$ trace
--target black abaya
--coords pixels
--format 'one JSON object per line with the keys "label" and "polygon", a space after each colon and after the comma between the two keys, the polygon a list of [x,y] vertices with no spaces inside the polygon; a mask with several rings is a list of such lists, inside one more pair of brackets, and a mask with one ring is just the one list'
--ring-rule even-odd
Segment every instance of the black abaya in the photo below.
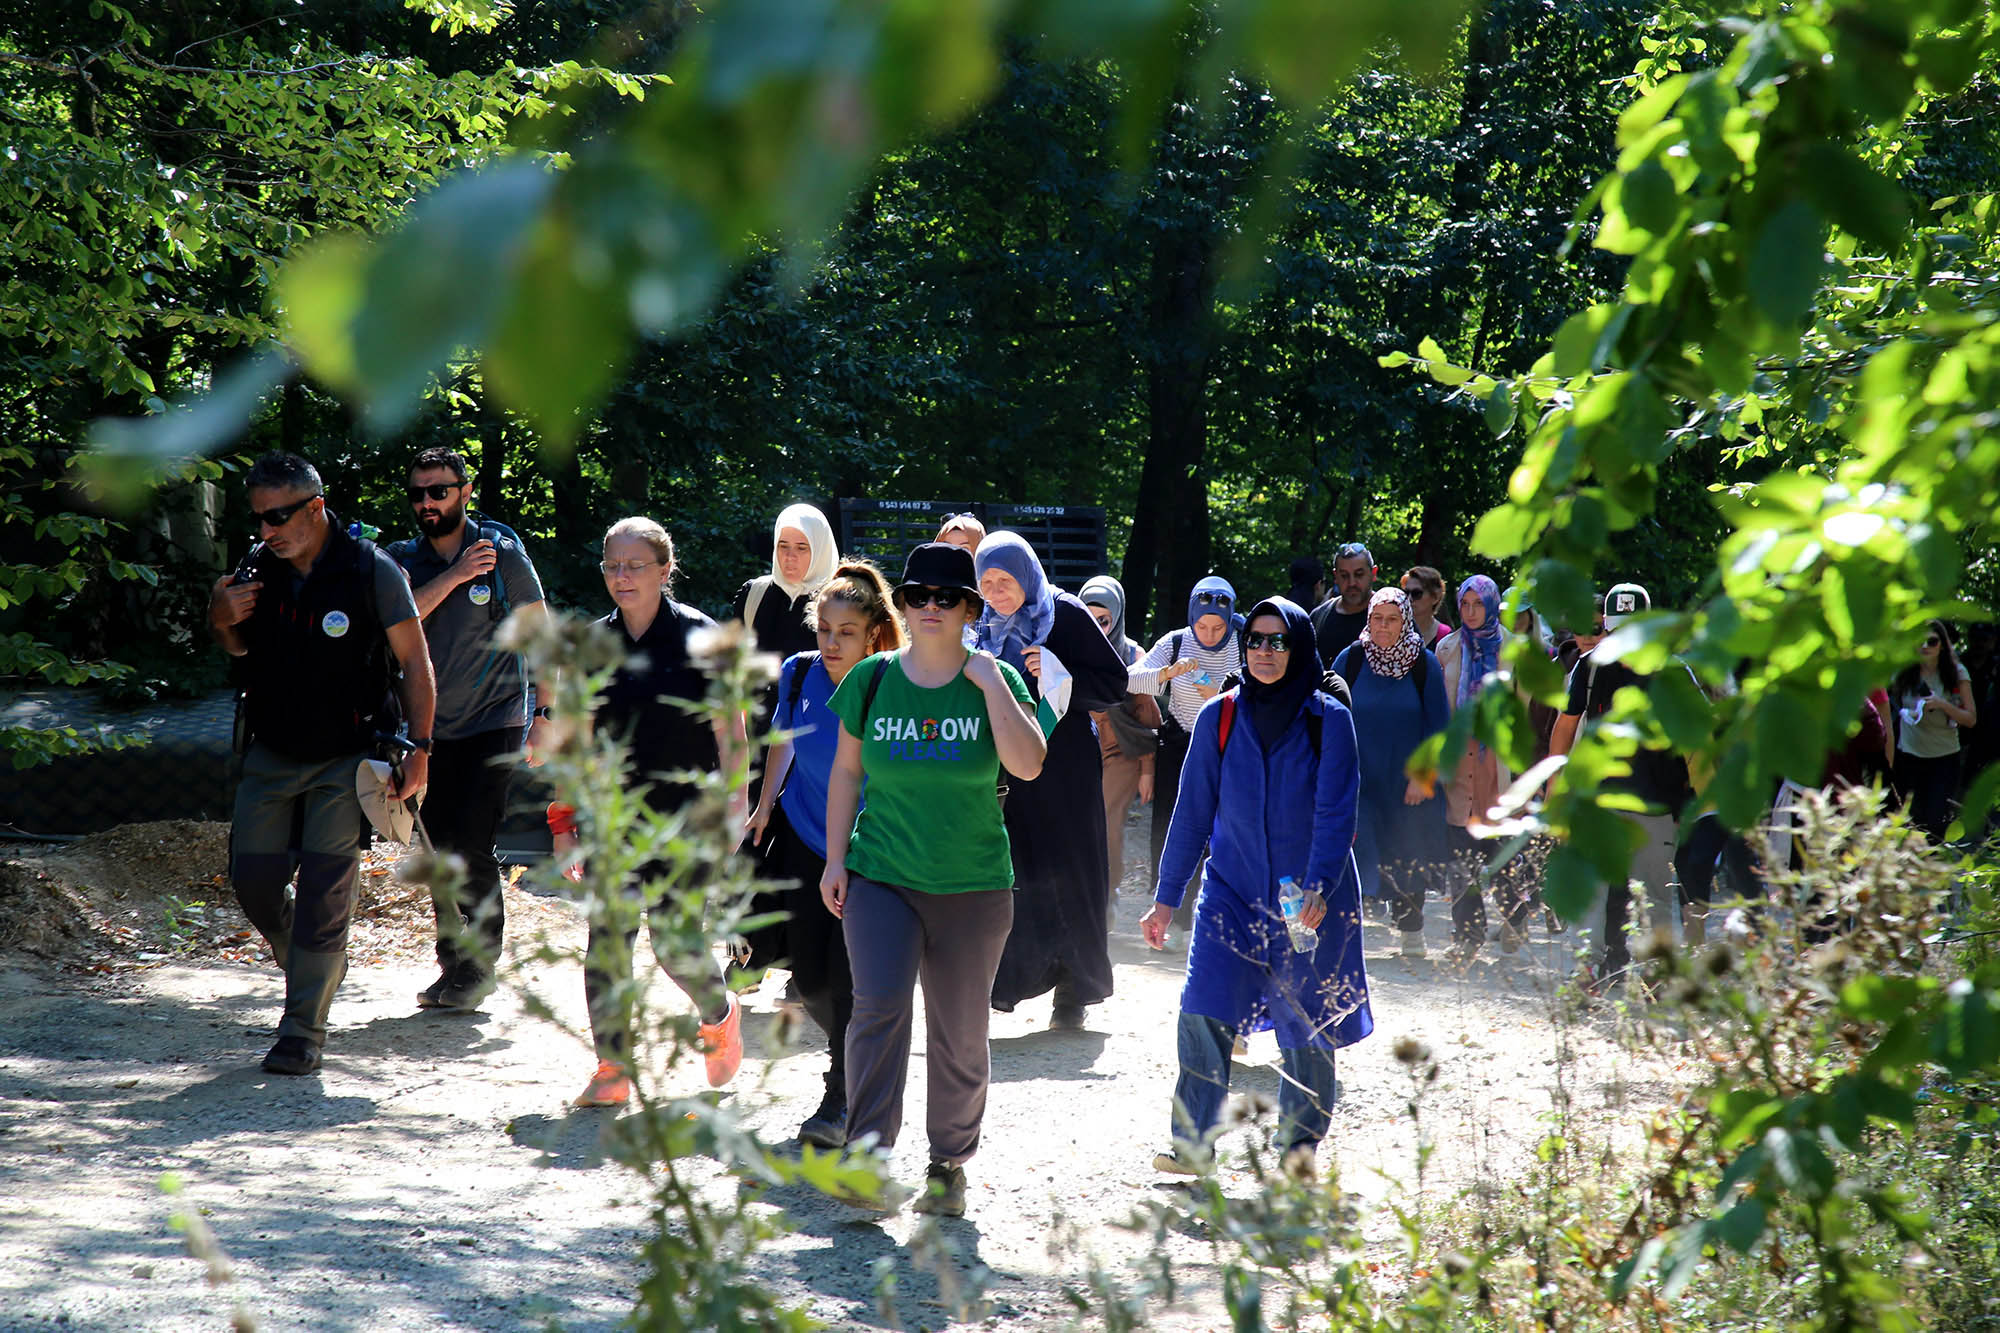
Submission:
{"label": "black abaya", "polygon": [[[1049,738],[1047,759],[1039,777],[1029,782],[1010,777],[1005,814],[1016,878],[1013,925],[994,982],[993,1007],[1007,1013],[1019,1002],[1059,987],[1058,1003],[1087,1005],[1112,994],[1112,974],[1108,951],[1107,855],[1102,794],[1101,751],[1088,713],[1122,704],[1127,691],[1127,668],[1086,607],[1072,595],[1058,591],[1053,622],[1043,645],[1073,674],[1070,707]],[[1024,671],[1031,691],[1039,699],[1039,679]]]}

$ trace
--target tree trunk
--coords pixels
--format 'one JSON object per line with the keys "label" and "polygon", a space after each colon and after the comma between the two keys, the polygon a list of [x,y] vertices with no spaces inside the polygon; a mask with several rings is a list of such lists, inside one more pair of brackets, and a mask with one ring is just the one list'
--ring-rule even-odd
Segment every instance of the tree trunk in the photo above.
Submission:
{"label": "tree trunk", "polygon": [[1148,387],[1149,437],[1123,572],[1129,612],[1140,611],[1152,638],[1178,620],[1190,586],[1208,572],[1210,526],[1205,479],[1201,470],[1206,442],[1206,384],[1212,343],[1211,320],[1216,273],[1216,236],[1192,220],[1186,227],[1165,233],[1155,253],[1150,308]]}

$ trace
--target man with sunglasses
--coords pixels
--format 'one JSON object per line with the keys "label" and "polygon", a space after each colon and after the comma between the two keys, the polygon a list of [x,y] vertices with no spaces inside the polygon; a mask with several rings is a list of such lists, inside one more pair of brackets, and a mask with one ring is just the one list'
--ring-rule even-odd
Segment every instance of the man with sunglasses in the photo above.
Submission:
{"label": "man with sunglasses", "polygon": [[[436,848],[459,855],[466,866],[463,880],[454,893],[434,893],[440,974],[417,998],[419,1007],[474,1012],[493,990],[504,930],[504,904],[495,845],[512,775],[527,742],[532,745],[525,671],[519,654],[495,649],[493,636],[510,611],[545,616],[547,606],[536,570],[513,531],[467,512],[471,480],[463,457],[454,450],[434,447],[420,451],[411,464],[406,493],[421,536],[393,543],[387,550],[407,574],[425,628],[438,684],[436,731],[423,817]],[[533,726],[539,727],[546,710],[537,708]]]}
{"label": "man with sunglasses", "polygon": [[[435,693],[423,627],[401,571],[373,543],[349,534],[327,509],[318,472],[301,457],[276,452],[256,461],[246,479],[259,541],[236,572],[212,589],[209,617],[213,638],[235,661],[251,737],[235,796],[231,842],[231,882],[246,916],[266,939],[287,975],[284,1011],[265,1071],[300,1076],[319,1069],[331,1000],[346,970],[346,943],[356,892],[364,818],[356,787],[356,768],[376,747],[378,732],[396,729],[392,691],[399,696],[413,750],[389,790],[392,799],[407,799],[426,785]],[[296,889],[285,894],[296,869]]]}
{"label": "man with sunglasses", "polygon": [[1377,576],[1377,570],[1371,554],[1365,546],[1355,542],[1341,544],[1336,552],[1333,570],[1334,595],[1311,612],[1311,622],[1321,660],[1331,664],[1346,647],[1360,640],[1366,628],[1368,611]]}

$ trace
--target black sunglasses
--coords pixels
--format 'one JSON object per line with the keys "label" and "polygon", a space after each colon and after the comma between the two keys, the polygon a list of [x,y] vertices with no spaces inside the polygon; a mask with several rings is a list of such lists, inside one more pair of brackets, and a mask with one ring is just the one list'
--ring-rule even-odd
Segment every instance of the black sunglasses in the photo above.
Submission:
{"label": "black sunglasses", "polygon": [[1271,632],[1247,631],[1244,636],[1244,642],[1247,649],[1254,651],[1268,647],[1272,652],[1289,652],[1291,647],[1291,636],[1285,632]]}
{"label": "black sunglasses", "polygon": [[294,502],[262,511],[252,511],[253,520],[260,525],[275,528],[284,526],[302,509],[321,496],[319,492]]}
{"label": "black sunglasses", "polygon": [[448,498],[452,492],[466,486],[467,481],[447,484],[415,485],[406,485],[406,490],[410,503],[415,504],[427,497],[431,500],[440,502]]}
{"label": "black sunglasses", "polygon": [[1924,640],[1922,646],[1926,648],[1935,648],[1941,646],[1942,641],[1937,635],[1931,635]]}
{"label": "black sunglasses", "polygon": [[1230,605],[1232,600],[1229,594],[1205,590],[1195,593],[1195,601],[1201,605]]}
{"label": "black sunglasses", "polygon": [[913,585],[907,585],[899,590],[906,606],[919,608],[934,606],[942,610],[949,610],[959,607],[966,599],[967,594],[961,590],[953,588],[941,588]]}

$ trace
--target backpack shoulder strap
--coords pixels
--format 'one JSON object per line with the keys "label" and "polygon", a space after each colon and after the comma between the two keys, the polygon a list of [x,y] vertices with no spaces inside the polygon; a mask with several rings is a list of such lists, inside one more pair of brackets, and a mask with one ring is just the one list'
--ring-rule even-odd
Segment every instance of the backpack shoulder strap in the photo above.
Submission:
{"label": "backpack shoulder strap", "polygon": [[802,655],[804,659],[799,663],[789,682],[786,700],[787,709],[795,722],[805,679],[813,665],[820,660],[820,654],[815,651]]}
{"label": "backpack shoulder strap", "polygon": [[1172,639],[1171,658],[1170,663],[1180,660],[1184,639],[1184,632],[1176,631]]}
{"label": "backpack shoulder strap", "polygon": [[1217,745],[1218,755],[1224,752],[1233,729],[1238,698],[1238,691],[1233,688],[1221,693],[1218,716],[1218,738]]}
{"label": "backpack shoulder strap", "polygon": [[864,693],[860,717],[864,731],[872,706],[889,664],[889,658],[886,654],[881,657]]}
{"label": "backpack shoulder strap", "polygon": [[[757,615],[765,596],[772,584],[772,578],[767,575],[752,580],[746,599],[743,621],[745,627],[751,630],[754,636]],[[872,686],[869,697],[872,699]]]}
{"label": "backpack shoulder strap", "polygon": [[1316,764],[1322,755],[1322,745],[1324,712],[1307,707],[1305,714],[1308,741]]}
{"label": "backpack shoulder strap", "polygon": [[1424,698],[1427,692],[1429,661],[1429,650],[1422,650],[1412,664],[1411,675],[1420,698]]}

